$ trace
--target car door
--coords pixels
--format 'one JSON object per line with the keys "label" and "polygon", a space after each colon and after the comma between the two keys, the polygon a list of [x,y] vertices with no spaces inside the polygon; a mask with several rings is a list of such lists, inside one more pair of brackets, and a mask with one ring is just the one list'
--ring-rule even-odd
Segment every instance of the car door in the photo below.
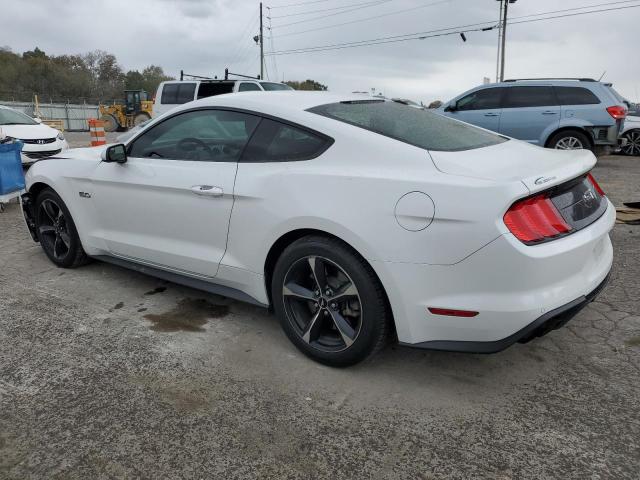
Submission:
{"label": "car door", "polygon": [[115,256],[187,274],[214,278],[226,248],[229,221],[234,198],[233,193],[238,160],[248,140],[259,122],[259,117],[239,112],[211,109],[198,109],[179,113],[151,127],[128,145],[128,160],[123,164],[101,162],[92,178],[92,199],[97,210],[102,238],[110,253]]}
{"label": "car door", "polygon": [[502,115],[499,132],[508,136],[543,146],[543,139],[546,139],[549,133],[557,129],[560,121],[560,107],[552,86],[514,86],[506,88],[503,105]]}
{"label": "car door", "polygon": [[490,87],[475,91],[457,100],[455,106],[449,106],[445,110],[450,117],[497,132],[499,129],[501,118],[501,100],[503,89],[502,87]]}

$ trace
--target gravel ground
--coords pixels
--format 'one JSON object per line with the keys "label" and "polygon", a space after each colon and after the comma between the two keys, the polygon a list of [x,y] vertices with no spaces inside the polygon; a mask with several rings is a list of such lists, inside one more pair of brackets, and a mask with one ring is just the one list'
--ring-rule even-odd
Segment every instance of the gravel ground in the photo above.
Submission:
{"label": "gravel ground", "polygon": [[[48,478],[338,478],[637,479],[640,468],[640,226],[617,225],[612,233],[615,261],[611,281],[600,297],[563,328],[533,342],[489,356],[422,351],[390,346],[371,361],[343,371],[320,366],[300,355],[283,335],[275,318],[259,308],[178,286],[99,262],[76,270],[56,269],[29,237],[16,204],[0,215],[0,479]],[[640,159],[603,157],[594,172],[614,203],[640,199]]]}

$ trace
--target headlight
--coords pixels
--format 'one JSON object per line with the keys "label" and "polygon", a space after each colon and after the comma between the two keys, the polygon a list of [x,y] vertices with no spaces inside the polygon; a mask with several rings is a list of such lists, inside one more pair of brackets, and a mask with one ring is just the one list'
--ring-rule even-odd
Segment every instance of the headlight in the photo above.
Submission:
{"label": "headlight", "polygon": [[62,141],[65,139],[65,138],[62,132],[60,132],[57,136],[58,139]]}

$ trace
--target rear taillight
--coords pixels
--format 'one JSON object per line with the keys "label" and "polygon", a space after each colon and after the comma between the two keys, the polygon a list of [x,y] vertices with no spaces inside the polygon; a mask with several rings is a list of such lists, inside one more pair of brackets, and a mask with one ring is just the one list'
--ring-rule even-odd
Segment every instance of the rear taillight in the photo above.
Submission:
{"label": "rear taillight", "polygon": [[504,216],[504,222],[513,235],[525,244],[534,244],[560,236],[569,232],[573,229],[567,224],[546,194],[541,194],[514,203],[509,209]]}
{"label": "rear taillight", "polygon": [[589,181],[599,195],[603,196],[607,195],[605,193],[600,186],[591,173],[590,172],[587,176],[587,177]]}
{"label": "rear taillight", "polygon": [[616,120],[625,119],[627,114],[627,110],[625,107],[616,105],[617,106],[611,106],[606,109],[609,114]]}

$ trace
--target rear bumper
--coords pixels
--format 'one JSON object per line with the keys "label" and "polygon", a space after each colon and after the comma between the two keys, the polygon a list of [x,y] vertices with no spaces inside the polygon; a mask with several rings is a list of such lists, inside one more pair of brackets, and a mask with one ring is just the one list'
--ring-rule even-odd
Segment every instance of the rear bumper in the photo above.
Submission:
{"label": "rear bumper", "polygon": [[500,340],[488,342],[458,341],[429,341],[416,344],[407,344],[400,341],[400,344],[416,348],[434,350],[487,354],[500,352],[517,342],[526,343],[536,338],[544,335],[563,326],[596,298],[609,281],[610,276],[608,275],[593,291],[547,313],[541,316],[520,330],[509,336]]}
{"label": "rear bumper", "polygon": [[[384,262],[371,262],[385,286],[393,312],[399,343],[450,350],[455,343],[487,343],[485,347],[474,346],[473,351],[496,351],[502,343],[510,344],[524,338],[542,324],[575,306],[585,298],[591,298],[610,272],[613,259],[613,250],[609,234],[615,222],[615,209],[609,202],[607,210],[595,223],[577,232],[557,240],[534,246],[526,246],[510,234],[504,234],[465,259],[453,265],[434,265]],[[472,311],[480,313],[472,318],[437,315],[430,312],[429,307]]]}

